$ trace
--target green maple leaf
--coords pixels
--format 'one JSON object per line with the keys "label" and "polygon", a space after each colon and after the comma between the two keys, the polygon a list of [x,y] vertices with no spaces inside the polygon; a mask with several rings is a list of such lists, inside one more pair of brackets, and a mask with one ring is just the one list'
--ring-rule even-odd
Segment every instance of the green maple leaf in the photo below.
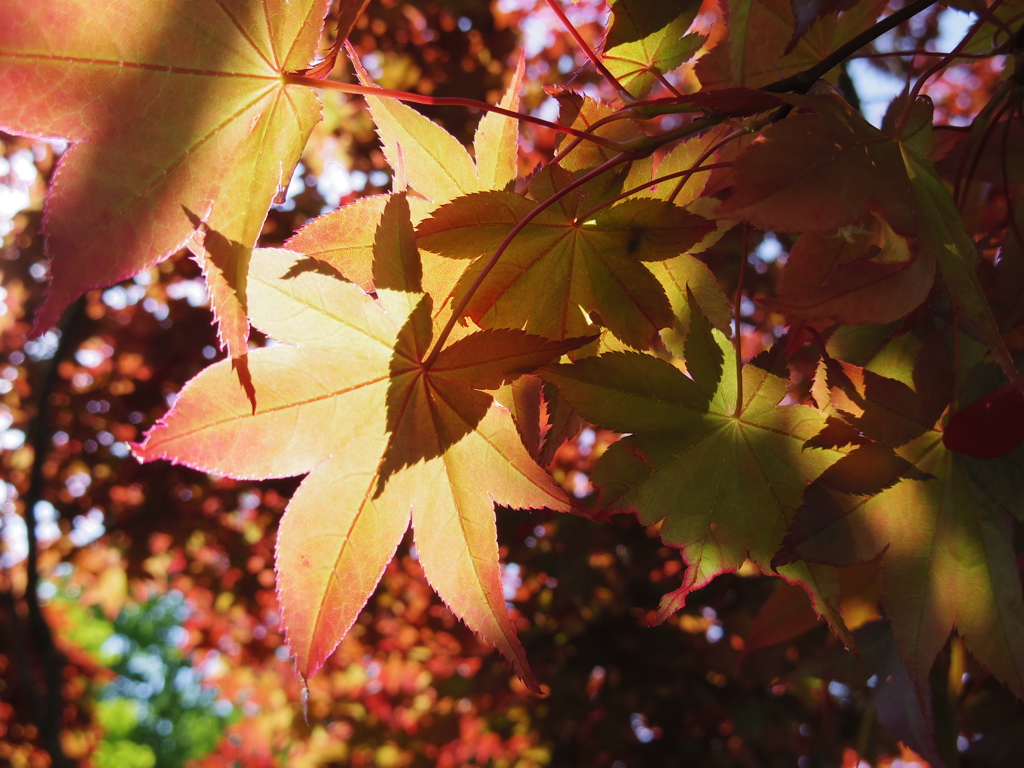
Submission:
{"label": "green maple leaf", "polygon": [[674,174],[689,171],[699,163],[714,164],[717,153],[705,156],[726,134],[726,130],[721,127],[679,143],[663,157],[658,165],[643,182],[663,180],[637,193],[637,197],[666,200],[716,222],[717,227],[686,253],[675,258],[651,264],[649,268],[665,289],[675,316],[674,327],[661,330],[661,338],[676,357],[683,357],[683,347],[689,328],[690,310],[688,292],[695,298],[701,311],[714,327],[728,334],[732,316],[732,308],[710,267],[691,254],[704,252],[734,225],[726,219],[716,219],[718,200],[699,197],[708,182],[708,173],[692,173],[680,178],[666,178]]}
{"label": "green maple leaf", "polygon": [[[929,671],[953,628],[963,637],[970,651],[1020,698],[1024,698],[1024,603],[1006,513],[1023,517],[1024,448],[992,460],[976,459],[945,448],[942,432],[932,427],[940,413],[939,400],[920,390],[916,396],[905,383],[828,359],[830,391],[816,394],[829,400],[839,414],[872,442],[858,447],[828,469],[809,488],[776,561],[799,559],[842,566],[881,556],[882,601],[898,647],[915,684],[923,710],[930,710]],[[990,364],[974,369],[990,375],[996,370]],[[919,390],[932,383],[914,375]],[[978,375],[970,376],[964,386],[977,386]]]}
{"label": "green maple leaf", "polygon": [[[514,239],[471,298],[466,313],[483,328],[521,328],[553,340],[588,334],[590,327],[583,312],[595,313],[614,335],[633,348],[645,348],[659,329],[673,325],[673,313],[665,291],[642,262],[668,260],[684,252],[714,228],[708,220],[666,202],[648,199],[629,200],[582,218],[590,204],[577,189],[537,215]],[[417,228],[418,243],[429,250],[457,259],[477,258],[460,279],[455,292],[456,302],[468,290],[491,256],[516,225],[537,209],[539,202],[511,193],[494,191],[465,196],[439,208]],[[546,191],[564,187],[574,177],[554,166],[537,177],[533,183]]]}
{"label": "green maple leaf", "polygon": [[[837,451],[804,448],[804,443],[825,425],[825,414],[804,405],[777,405],[788,394],[784,368],[773,372],[769,356],[744,365],[741,408],[736,374],[730,342],[694,311],[685,351],[689,377],[661,358],[633,352],[612,353],[542,369],[541,377],[557,386],[560,394],[590,422],[628,435],[603,453],[592,478],[601,491],[602,508],[609,512],[634,511],[645,524],[662,523],[662,540],[680,548],[688,569],[681,589],[662,600],[661,616],[681,607],[688,593],[710,582],[717,574],[738,570],[748,556],[766,569],[779,546],[807,485],[842,455]],[[839,617],[834,573],[801,565],[779,573],[805,585],[818,611],[852,643]]]}
{"label": "green maple leaf", "polygon": [[[969,650],[1003,683],[1024,700],[1024,605],[1010,530],[1005,515],[1007,497],[1020,496],[1020,483],[1009,478],[1022,472],[1020,452],[992,462],[1007,466],[1002,482],[994,483],[989,463],[945,450],[940,432],[931,431],[898,449],[899,462],[888,461],[884,467],[877,465],[875,483],[888,486],[866,496],[842,487],[827,473],[808,490],[806,506],[801,510],[787,539],[782,561],[794,557],[838,566],[881,556],[882,601],[899,649],[915,683],[923,706],[927,710],[929,671],[953,629],[963,637]],[[905,479],[909,467],[918,479]]]}
{"label": "green maple leaf", "polygon": [[699,11],[700,3],[693,0],[674,0],[670,2],[649,3],[644,0],[616,0],[612,4],[613,22],[601,56],[604,64],[626,90],[638,99],[645,99],[665,74],[675,69],[697,52],[706,40],[706,36],[698,34],[685,34]]}

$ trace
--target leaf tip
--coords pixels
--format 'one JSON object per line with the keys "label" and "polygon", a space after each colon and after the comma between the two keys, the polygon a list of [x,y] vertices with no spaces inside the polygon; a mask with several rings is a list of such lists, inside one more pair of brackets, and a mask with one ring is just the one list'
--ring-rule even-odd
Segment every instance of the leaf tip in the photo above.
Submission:
{"label": "leaf tip", "polygon": [[537,681],[529,667],[523,659],[521,664],[517,662],[513,662],[514,670],[518,678],[528,691],[532,695],[538,698],[547,698],[550,694],[551,688],[546,685],[542,685]]}

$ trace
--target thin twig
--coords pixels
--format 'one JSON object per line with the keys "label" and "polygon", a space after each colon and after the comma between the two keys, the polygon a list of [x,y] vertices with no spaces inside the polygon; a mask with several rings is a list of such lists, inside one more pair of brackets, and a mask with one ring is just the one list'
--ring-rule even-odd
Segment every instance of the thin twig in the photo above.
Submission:
{"label": "thin twig", "polygon": [[545,0],[546,4],[558,18],[580,48],[602,76],[628,101],[632,101],[634,97],[629,92],[607,68],[564,13],[557,0]]}
{"label": "thin twig", "polygon": [[921,90],[927,81],[935,74],[951,64],[959,53],[982,27],[992,16],[997,8],[1002,5],[1003,0],[995,0],[978,19],[952,51],[927,70],[919,77],[910,91],[902,112],[894,130],[894,136],[900,136],[907,123],[912,112],[913,106]]}
{"label": "thin twig", "polygon": [[[888,52],[881,52],[859,53],[850,56],[849,59],[877,59],[899,57],[925,57],[938,58],[950,56],[951,52],[934,51],[923,49],[907,49]],[[962,59],[989,59],[998,54],[993,51],[983,53],[979,53],[973,54],[961,53],[955,56],[955,58]]]}

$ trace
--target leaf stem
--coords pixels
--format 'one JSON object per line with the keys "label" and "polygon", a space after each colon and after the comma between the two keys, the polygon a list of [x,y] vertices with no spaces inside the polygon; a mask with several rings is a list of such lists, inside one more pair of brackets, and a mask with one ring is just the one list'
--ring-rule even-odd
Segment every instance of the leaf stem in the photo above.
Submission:
{"label": "leaf stem", "polygon": [[668,90],[678,98],[685,98],[685,95],[678,90],[666,77],[664,74],[657,70],[653,73],[658,81]]}
{"label": "leaf stem", "polygon": [[582,37],[579,32],[565,14],[557,0],[545,0],[546,4],[559,19],[577,44],[598,71],[617,91],[627,102],[635,99],[607,68],[589,45]]}
{"label": "leaf stem", "polygon": [[734,343],[737,389],[737,399],[734,416],[739,417],[743,410],[743,370],[741,328],[741,310],[746,269],[747,265],[749,248],[749,236],[750,224],[745,222],[743,228],[741,255],[734,308]]}
{"label": "leaf stem", "polygon": [[422,364],[423,368],[429,370],[437,358],[444,344],[471,301],[474,295],[517,235],[521,232],[541,213],[563,197],[618,165],[638,158],[633,153],[622,152],[557,191],[548,198],[541,202],[516,224],[499,246],[458,302],[453,306],[452,313],[436,340],[429,354]]}
{"label": "leaf stem", "polygon": [[587,140],[614,151],[624,151],[623,145],[619,142],[594,135],[590,133],[542,119],[532,115],[505,109],[501,107],[470,99],[458,97],[434,97],[372,86],[339,82],[334,80],[319,79],[295,72],[282,75],[283,81],[288,84],[328,90],[334,90],[353,95],[384,97],[389,97],[400,101],[430,106],[458,106],[492,112],[551,129],[557,132],[574,136],[580,139]]}

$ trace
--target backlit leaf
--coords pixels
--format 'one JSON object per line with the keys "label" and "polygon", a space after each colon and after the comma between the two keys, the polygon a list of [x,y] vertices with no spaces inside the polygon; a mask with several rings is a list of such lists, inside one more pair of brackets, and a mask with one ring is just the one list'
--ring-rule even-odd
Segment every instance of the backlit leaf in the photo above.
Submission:
{"label": "backlit leaf", "polygon": [[895,233],[905,236],[916,236],[911,187],[898,144],[849,108],[830,97],[817,97],[807,101],[816,111],[791,115],[767,128],[736,161],[734,194],[720,207],[719,215],[744,220],[763,229],[790,232],[833,232],[859,221],[870,211],[881,213]]}
{"label": "backlit leaf", "polygon": [[927,297],[933,284],[936,265],[933,251],[927,251],[918,256],[912,253],[908,239],[896,234],[878,215],[872,215],[865,227],[853,227],[831,234],[807,232],[797,240],[784,267],[777,286],[778,297],[771,303],[792,318],[859,324],[880,324],[901,319],[919,306]]}
{"label": "backlit leaf", "polygon": [[[495,113],[487,113],[480,121],[475,138],[476,163],[446,165],[445,154],[450,149],[459,158],[464,150],[455,138],[408,107],[391,99],[370,97],[370,103],[377,105],[372,114],[380,120],[378,127],[386,150],[391,147],[393,151],[389,156],[397,164],[399,143],[407,181],[419,191],[432,189],[442,202],[451,181],[455,189],[473,191],[503,188],[516,177],[518,148],[518,120]],[[285,247],[331,265],[342,276],[369,291],[374,287],[372,276],[373,250],[377,230],[390,195],[363,197],[312,220],[285,243]],[[423,289],[434,297],[435,316],[448,306],[448,298],[466,265],[425,252],[420,253],[423,264]],[[518,94],[522,84],[523,66],[521,62],[500,105],[513,111],[518,105]],[[438,203],[412,196],[408,201],[413,224],[419,224]],[[440,174],[449,182],[437,182]]]}
{"label": "backlit leaf", "polygon": [[[664,542],[680,547],[688,568],[682,587],[662,600],[661,617],[683,606],[687,594],[711,581],[718,574],[737,570],[747,557],[767,569],[801,500],[804,487],[840,457],[839,451],[805,448],[803,443],[825,424],[825,415],[802,405],[777,406],[786,393],[788,382],[756,360],[743,367],[743,404],[737,410],[737,383],[731,344],[718,332],[692,324],[686,347],[687,365],[695,378],[689,378],[664,360],[637,353],[608,354],[543,369],[541,373],[585,418],[600,426],[632,434],[616,443],[603,455],[592,476],[602,493],[602,507],[610,512],[635,511],[645,524],[662,523],[661,534]],[[834,627],[845,634],[835,606],[834,582],[822,592],[803,565],[780,574],[801,582]],[[705,343],[690,340],[705,334],[714,341],[717,359],[701,349]]]}
{"label": "backlit leaf", "polygon": [[856,5],[857,0],[791,0],[792,7],[795,19],[795,25],[792,38],[787,46],[786,53],[790,51],[816,20],[828,15],[847,10]]}
{"label": "backlit leaf", "polygon": [[[796,24],[791,0],[731,0],[725,2],[729,33],[709,54],[701,58],[696,67],[697,75],[703,86],[714,88],[741,86],[756,88],[807,69],[859,33],[872,25],[885,6],[881,0],[863,0],[841,18],[830,17],[819,20],[794,43]],[[834,71],[825,77],[834,82]]]}
{"label": "backlit leaf", "polygon": [[[820,233],[834,239],[832,247],[821,237],[811,237],[796,258],[792,287],[782,286],[791,296],[808,290],[815,279],[827,284],[820,299],[803,298],[797,316],[830,316],[850,322],[865,321],[862,313],[886,297],[899,300],[898,310],[884,310],[877,322],[906,314],[912,300],[924,298],[930,289],[936,267],[963,314],[1012,381],[1017,373],[975,272],[976,250],[950,195],[923,152],[931,147],[931,101],[922,98],[916,102],[901,136],[893,136],[868,124],[861,116],[831,97],[798,99],[811,112],[794,115],[771,126],[737,159],[734,194],[720,206],[718,215],[742,219],[768,230]],[[856,254],[834,238],[838,235],[854,242],[871,213],[885,221],[884,248],[877,252],[871,238],[862,241],[866,258],[856,260]],[[909,239],[910,256],[900,254],[893,234]],[[890,112],[900,114],[900,102],[895,102]],[[878,256],[887,258],[891,266],[878,263]],[[885,122],[896,123],[893,114]]]}
{"label": "backlit leaf", "polygon": [[699,11],[701,3],[694,0],[673,0],[665,2],[651,3],[640,0],[616,0],[612,4],[612,24],[602,56],[605,65],[631,95],[638,99],[646,98],[661,77],[675,69],[699,50],[705,40],[705,35],[685,34]]}
{"label": "backlit leaf", "polygon": [[[882,556],[882,601],[902,657],[906,661],[923,707],[929,702],[928,679],[933,662],[954,628],[965,639],[968,649],[1019,697],[1024,699],[1024,602],[1009,530],[998,494],[986,480],[983,462],[945,450],[939,433],[933,430],[896,451],[905,465],[894,465],[884,489],[868,495],[850,495],[829,487],[826,476],[810,488],[786,541],[784,560],[797,557],[839,566]],[[918,479],[902,480],[906,463],[912,466]]]}
{"label": "backlit leaf", "polygon": [[433,587],[459,617],[508,657],[523,680],[537,690],[503,601],[493,506],[567,509],[566,496],[528,455],[506,410],[493,405],[487,392],[589,340],[553,342],[513,330],[486,331],[462,337],[443,349],[431,369],[421,363],[432,342],[431,299],[417,290],[411,225],[402,194],[390,200],[374,246],[376,301],[355,285],[314,269],[295,269],[306,257],[287,250],[259,250],[253,255],[251,309],[253,324],[285,345],[253,352],[249,363],[258,403],[254,411],[226,361],[206,369],[184,389],[172,410],[134,450],[142,460],[166,459],[231,477],[266,478],[307,473],[284,517],[277,546],[280,601],[290,647],[303,678],[314,673],[352,625],[411,521],[421,562]]}
{"label": "backlit leaf", "polygon": [[[507,169],[499,170],[497,165],[488,165],[482,183],[475,163],[461,143],[445,130],[412,108],[390,97],[366,96],[367,102],[383,146],[384,154],[392,168],[404,167],[408,186],[437,205],[469,193],[491,188],[493,182],[507,174]],[[485,142],[498,141],[502,152],[513,151],[518,133],[515,119],[497,116],[480,130]],[[357,59],[352,60],[363,85],[374,85]],[[505,99],[515,98],[520,79],[516,77]],[[497,163],[499,159],[488,152],[487,163]]]}
{"label": "backlit leaf", "polygon": [[320,117],[320,101],[310,88],[285,84],[281,74],[306,68],[316,54],[327,0],[269,0],[265,2],[188,0],[97,3],[75,0],[53,7],[24,0],[10,0],[0,8],[0,128],[40,138],[66,138],[72,145],[61,161],[46,209],[46,232],[52,279],[49,294],[35,324],[39,331],[52,325],[71,301],[89,289],[123,280],[170,256],[187,243],[196,227],[191,214],[220,236],[200,249],[222,337],[233,355],[245,354],[247,261],[273,199],[286,188],[305,141]]}
{"label": "backlit leaf", "polygon": [[[474,144],[477,173],[481,190],[493,189],[500,190],[516,179],[518,172],[518,123],[515,119],[493,112],[488,112],[481,119],[474,137]],[[525,58],[520,58],[508,88],[498,106],[513,111],[519,109],[520,96],[525,70]]]}
{"label": "backlit leaf", "polygon": [[[471,299],[467,312],[476,323],[488,328],[519,327],[546,338],[561,339],[587,334],[588,326],[583,311],[597,314],[612,333],[632,347],[644,348],[658,330],[672,324],[672,312],[664,291],[643,263],[676,257],[712,229],[709,221],[667,203],[653,200],[631,200],[597,211],[585,221],[578,220],[588,203],[573,192],[534,218],[512,242]],[[477,258],[461,279],[455,295],[465,291],[515,225],[532,213],[539,203],[508,192],[487,192],[460,198],[434,212],[418,229],[419,245],[453,258]]]}
{"label": "backlit leaf", "polygon": [[994,459],[1012,452],[1024,442],[1024,396],[1016,384],[1008,383],[993,392],[963,408],[950,417],[943,435],[943,443],[951,450],[984,459]]}

